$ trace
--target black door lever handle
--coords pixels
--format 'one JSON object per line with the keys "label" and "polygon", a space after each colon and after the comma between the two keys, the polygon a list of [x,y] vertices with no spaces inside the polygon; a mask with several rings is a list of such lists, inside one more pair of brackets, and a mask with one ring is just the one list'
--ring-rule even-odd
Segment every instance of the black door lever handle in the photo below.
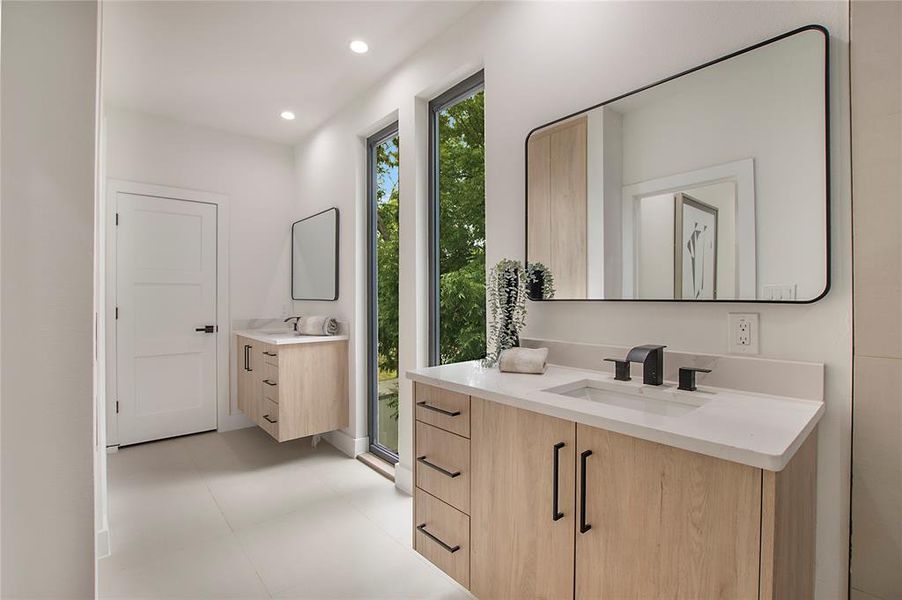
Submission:
{"label": "black door lever handle", "polygon": [[217,327],[214,325],[206,325],[206,326],[198,328],[195,329],[196,332],[213,333],[217,332]]}

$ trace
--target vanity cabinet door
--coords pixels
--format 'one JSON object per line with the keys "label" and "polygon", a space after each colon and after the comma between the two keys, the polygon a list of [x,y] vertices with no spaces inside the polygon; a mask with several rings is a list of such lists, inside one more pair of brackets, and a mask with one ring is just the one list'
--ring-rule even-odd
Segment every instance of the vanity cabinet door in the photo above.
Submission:
{"label": "vanity cabinet door", "polygon": [[761,510],[761,469],[754,468],[582,425],[577,425],[577,452],[576,599],[621,598],[749,598],[758,598]]}
{"label": "vanity cabinet door", "polygon": [[263,357],[263,344],[251,339],[238,337],[237,355],[238,381],[238,407],[252,421],[259,423],[261,416],[262,401]]}
{"label": "vanity cabinet door", "polygon": [[471,402],[471,545],[470,590],[479,598],[526,600],[532,598],[553,599],[572,598],[574,563],[574,487],[576,430],[574,423],[472,397]]}
{"label": "vanity cabinet door", "polygon": [[251,354],[253,341],[239,336],[237,339],[236,350],[237,386],[237,401],[238,409],[245,413],[251,419],[251,407],[253,400],[253,374],[250,370]]}

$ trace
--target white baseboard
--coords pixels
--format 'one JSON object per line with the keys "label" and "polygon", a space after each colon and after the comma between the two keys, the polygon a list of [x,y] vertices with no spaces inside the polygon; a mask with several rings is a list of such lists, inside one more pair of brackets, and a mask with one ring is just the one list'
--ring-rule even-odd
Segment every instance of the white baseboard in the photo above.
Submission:
{"label": "white baseboard", "polygon": [[398,463],[395,467],[395,487],[408,495],[413,495],[413,473],[411,469],[403,467]]}
{"label": "white baseboard", "polygon": [[110,555],[111,551],[110,542],[110,533],[108,527],[96,532],[95,537],[95,558],[98,559],[104,558]]}
{"label": "white baseboard", "polygon": [[336,430],[324,434],[323,439],[348,457],[354,458],[360,454],[368,451],[369,447],[369,437],[363,437],[355,438],[343,430]]}
{"label": "white baseboard", "polygon": [[220,415],[219,417],[217,429],[220,432],[224,432],[256,426],[256,425],[242,413],[239,412],[231,415]]}

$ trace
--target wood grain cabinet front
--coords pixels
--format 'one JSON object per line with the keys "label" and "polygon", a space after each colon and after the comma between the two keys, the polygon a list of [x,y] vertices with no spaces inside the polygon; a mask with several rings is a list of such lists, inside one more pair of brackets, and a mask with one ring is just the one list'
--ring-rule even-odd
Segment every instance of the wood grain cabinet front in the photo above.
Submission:
{"label": "wood grain cabinet front", "polygon": [[[559,599],[584,600],[634,598],[801,600],[813,598],[816,488],[816,432],[811,434],[783,471],[773,472],[467,396],[469,440],[424,422],[414,424],[415,449],[451,473],[468,471],[469,484],[453,488],[427,465],[416,466],[415,526],[433,511],[456,516],[456,528],[467,518],[469,536],[442,527],[441,533],[450,539],[466,539],[468,568],[464,577],[461,555],[451,558],[415,530],[414,548],[483,599]],[[442,398],[428,386],[416,385],[416,400]]]}
{"label": "wood grain cabinet front", "polygon": [[238,408],[279,442],[310,436],[348,427],[349,414],[347,352],[347,340],[322,341],[275,346],[237,335],[237,392]]}

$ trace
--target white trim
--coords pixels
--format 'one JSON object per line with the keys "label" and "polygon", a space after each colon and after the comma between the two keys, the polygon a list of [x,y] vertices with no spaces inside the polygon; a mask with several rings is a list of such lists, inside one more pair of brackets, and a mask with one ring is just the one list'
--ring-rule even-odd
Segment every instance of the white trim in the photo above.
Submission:
{"label": "white trim", "polygon": [[242,421],[250,422],[232,404],[230,364],[231,330],[231,315],[229,303],[229,266],[230,220],[228,196],[209,192],[113,179],[107,179],[105,220],[106,246],[106,276],[105,281],[107,394],[106,403],[107,425],[107,445],[118,445],[118,420],[115,412],[116,368],[116,328],[115,317],[116,295],[116,229],[117,195],[122,193],[167,198],[178,200],[214,204],[217,208],[217,357],[217,418],[218,428],[234,429],[242,427]]}
{"label": "white trim", "polygon": [[344,430],[334,430],[323,435],[322,439],[350,458],[354,458],[359,455],[369,451],[369,437],[354,437]]}
{"label": "white trim", "polygon": [[412,470],[406,467],[402,467],[399,463],[395,467],[395,487],[408,495],[413,495],[413,474]]}
{"label": "white trim", "polygon": [[111,552],[110,537],[110,533],[108,527],[104,526],[104,528],[96,532],[95,537],[95,559],[101,559],[110,556]]}
{"label": "white trim", "polygon": [[726,298],[722,300],[755,300],[757,296],[756,209],[754,159],[749,158],[624,186],[622,195],[623,201],[622,223],[623,227],[623,298],[635,298],[635,268],[636,242],[633,225],[638,198],[684,190],[688,187],[697,187],[727,181],[735,181],[737,190],[736,207],[736,264],[739,287],[738,298]]}

